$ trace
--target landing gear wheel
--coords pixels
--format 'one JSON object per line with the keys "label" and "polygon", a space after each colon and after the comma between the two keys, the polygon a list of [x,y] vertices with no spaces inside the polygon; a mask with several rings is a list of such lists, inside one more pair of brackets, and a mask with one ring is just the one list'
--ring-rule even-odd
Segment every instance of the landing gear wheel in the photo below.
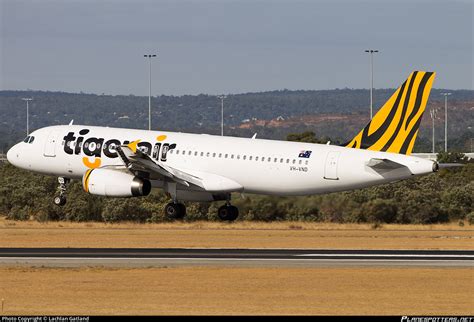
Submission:
{"label": "landing gear wheel", "polygon": [[165,212],[166,216],[170,219],[183,219],[186,214],[186,209],[184,204],[178,203],[168,203],[165,207]]}
{"label": "landing gear wheel", "polygon": [[221,206],[218,210],[218,216],[221,220],[226,221],[233,221],[237,219],[239,214],[238,209],[237,207],[229,205],[223,205],[225,206]]}
{"label": "landing gear wheel", "polygon": [[67,197],[59,195],[61,196],[56,196],[54,199],[54,204],[58,206],[64,206],[66,203],[66,198]]}
{"label": "landing gear wheel", "polygon": [[179,218],[184,218],[186,215],[186,206],[184,204],[180,203],[177,204],[180,209],[180,210],[181,217]]}
{"label": "landing gear wheel", "polygon": [[58,178],[58,182],[59,184],[58,189],[59,195],[54,198],[54,204],[58,206],[64,206],[66,203],[66,195],[67,185],[69,184],[70,180],[69,178],[59,177]]}

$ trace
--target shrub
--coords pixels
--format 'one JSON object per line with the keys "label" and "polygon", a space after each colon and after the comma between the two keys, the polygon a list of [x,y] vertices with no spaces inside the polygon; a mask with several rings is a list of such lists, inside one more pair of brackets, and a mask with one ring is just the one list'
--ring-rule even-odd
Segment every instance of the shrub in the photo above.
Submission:
{"label": "shrub", "polygon": [[366,218],[371,222],[380,223],[393,223],[397,216],[397,208],[395,203],[392,200],[376,199],[363,204],[362,210],[365,214]]}

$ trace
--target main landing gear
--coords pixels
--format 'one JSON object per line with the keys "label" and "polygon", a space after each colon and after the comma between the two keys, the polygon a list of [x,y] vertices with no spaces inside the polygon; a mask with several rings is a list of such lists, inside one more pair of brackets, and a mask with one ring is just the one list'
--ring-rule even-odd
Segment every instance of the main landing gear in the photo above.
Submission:
{"label": "main landing gear", "polygon": [[66,203],[66,196],[67,184],[70,182],[70,178],[58,177],[59,186],[58,187],[58,195],[54,197],[54,204],[58,206],[64,206]]}
{"label": "main landing gear", "polygon": [[172,203],[168,203],[165,207],[165,212],[166,216],[170,219],[183,219],[186,214],[186,208],[184,204],[176,202],[170,202]]}
{"label": "main landing gear", "polygon": [[226,221],[235,221],[238,217],[239,213],[238,208],[227,203],[226,205],[221,206],[218,210],[218,216],[221,220]]}
{"label": "main landing gear", "polygon": [[[165,213],[168,218],[174,220],[179,219],[183,219],[186,214],[186,208],[184,204],[183,204],[176,201],[168,203],[165,207]],[[217,214],[219,218],[223,221],[235,221],[238,217],[239,213],[238,208],[227,203],[219,208]]]}

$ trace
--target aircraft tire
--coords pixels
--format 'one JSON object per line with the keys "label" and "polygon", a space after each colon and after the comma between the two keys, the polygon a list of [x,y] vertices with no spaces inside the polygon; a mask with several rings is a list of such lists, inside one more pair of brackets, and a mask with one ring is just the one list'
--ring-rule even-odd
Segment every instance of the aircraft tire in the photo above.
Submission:
{"label": "aircraft tire", "polygon": [[67,200],[66,199],[64,196],[56,196],[54,199],[54,204],[58,206],[63,206],[65,205]]}
{"label": "aircraft tire", "polygon": [[218,217],[223,221],[232,221],[236,220],[239,214],[238,209],[238,208],[234,206],[222,205],[218,210]]}
{"label": "aircraft tire", "polygon": [[178,203],[168,203],[165,207],[165,212],[166,216],[170,219],[181,219],[185,216],[186,212],[186,209],[184,204]]}

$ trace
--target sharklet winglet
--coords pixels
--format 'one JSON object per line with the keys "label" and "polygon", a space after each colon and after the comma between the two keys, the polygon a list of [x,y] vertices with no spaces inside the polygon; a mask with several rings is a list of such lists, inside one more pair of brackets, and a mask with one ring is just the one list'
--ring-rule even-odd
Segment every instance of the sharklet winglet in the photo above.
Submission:
{"label": "sharklet winglet", "polygon": [[135,153],[137,152],[137,144],[142,140],[136,140],[127,144],[127,147],[131,149],[129,150],[133,150],[131,151]]}

